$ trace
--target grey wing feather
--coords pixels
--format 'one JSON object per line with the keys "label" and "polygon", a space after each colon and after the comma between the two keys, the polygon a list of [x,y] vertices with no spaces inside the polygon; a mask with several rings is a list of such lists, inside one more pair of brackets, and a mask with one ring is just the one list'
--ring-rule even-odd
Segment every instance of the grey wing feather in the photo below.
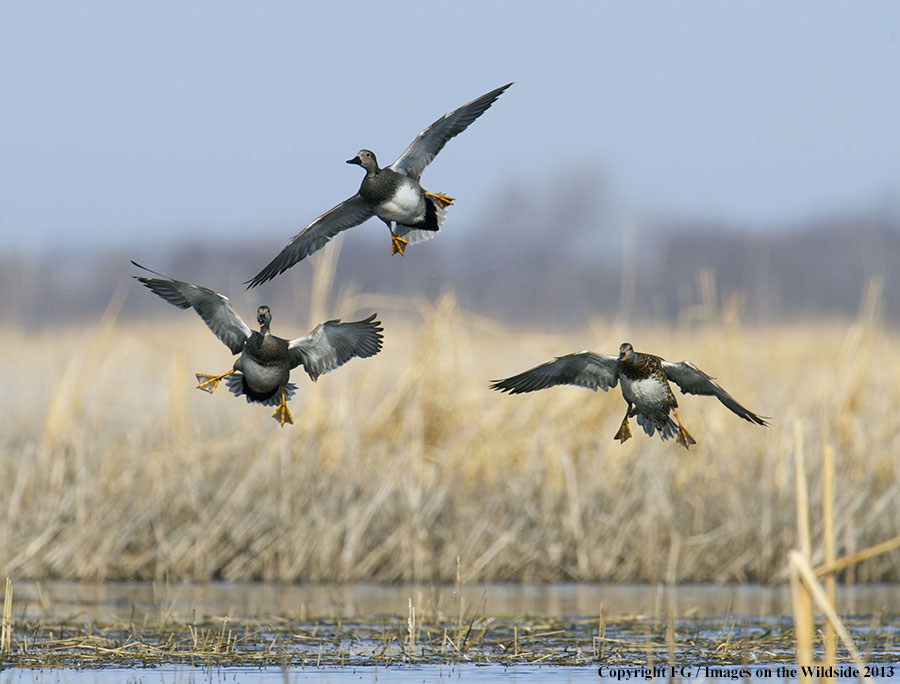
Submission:
{"label": "grey wing feather", "polygon": [[562,356],[512,377],[491,383],[491,388],[512,394],[525,393],[563,384],[575,385],[593,390],[600,389],[604,391],[618,384],[618,366],[617,357],[583,351],[578,353]]}
{"label": "grey wing feather", "polygon": [[418,180],[424,170],[449,140],[463,131],[489,108],[493,103],[512,83],[509,83],[486,94],[441,117],[420,133],[391,166],[390,168],[411,178]]}
{"label": "grey wing feather", "polygon": [[720,402],[741,418],[759,425],[768,425],[767,420],[750,411],[741,405],[709,376],[691,363],[686,361],[675,363],[662,360],[662,367],[668,379],[678,385],[682,392],[687,394],[715,396]]}
{"label": "grey wing feather", "polygon": [[289,350],[291,369],[302,364],[313,381],[320,375],[335,369],[355,357],[364,358],[375,355],[381,350],[383,337],[380,321],[375,320],[376,314],[360,321],[343,323],[338,319],[320,323],[309,335],[289,341]]}
{"label": "grey wing feather", "polygon": [[217,337],[235,354],[240,353],[246,340],[251,334],[251,330],[235,312],[228,298],[207,288],[176,280],[131,261],[135,266],[161,277],[153,278],[138,276],[132,276],[153,292],[170,303],[182,309],[193,308]]}
{"label": "grey wing feather", "polygon": [[360,195],[356,194],[337,205],[313,221],[297,234],[292,237],[288,243],[274,259],[250,280],[246,282],[248,289],[255,287],[277,276],[311,254],[322,248],[329,240],[342,231],[360,224],[374,215],[369,206]]}

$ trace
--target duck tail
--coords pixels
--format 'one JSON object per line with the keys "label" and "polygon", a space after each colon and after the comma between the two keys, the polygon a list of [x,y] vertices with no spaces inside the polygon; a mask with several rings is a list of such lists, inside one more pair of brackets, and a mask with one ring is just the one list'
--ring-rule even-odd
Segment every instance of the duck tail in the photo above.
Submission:
{"label": "duck tail", "polygon": [[435,232],[439,230],[445,218],[447,210],[450,204],[439,199],[444,196],[440,194],[434,195],[427,194],[425,198],[426,200],[426,214],[423,229]]}
{"label": "duck tail", "polygon": [[[245,396],[248,403],[259,403],[265,406],[277,406],[280,402],[280,392],[278,387],[267,393],[262,393],[256,392],[250,388],[242,373],[236,372],[224,378],[228,388],[235,396]],[[292,383],[285,384],[285,400],[288,401],[292,398],[296,390],[296,385]]]}
{"label": "duck tail", "polygon": [[437,194],[426,193],[425,199],[426,211],[425,218],[419,223],[415,225],[396,224],[395,229],[396,235],[405,239],[411,244],[425,241],[434,237],[444,221],[449,203],[435,199],[445,196]]}
{"label": "duck tail", "polygon": [[675,437],[678,431],[678,426],[671,417],[667,417],[665,423],[661,426],[657,425],[657,429],[659,432],[661,439],[664,440]]}
{"label": "duck tail", "polygon": [[647,417],[641,413],[634,410],[630,415],[634,415],[639,426],[643,428],[646,434],[651,438],[657,430],[661,439],[664,441],[677,435],[678,426],[674,421],[671,416],[667,416],[663,422],[659,423]]}

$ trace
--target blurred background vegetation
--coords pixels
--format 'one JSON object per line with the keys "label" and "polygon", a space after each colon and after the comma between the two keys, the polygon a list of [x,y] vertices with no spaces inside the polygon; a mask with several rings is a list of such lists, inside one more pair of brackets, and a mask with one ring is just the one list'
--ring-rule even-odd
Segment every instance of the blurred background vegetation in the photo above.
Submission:
{"label": "blurred background vegetation", "polygon": [[[601,176],[574,190],[566,184],[551,192],[536,187],[500,192],[471,225],[449,222],[437,239],[414,246],[407,258],[391,257],[386,229],[372,221],[347,233],[334,276],[333,302],[343,287],[363,292],[432,300],[445,291],[453,291],[461,307],[504,323],[545,331],[561,325],[572,326],[597,317],[642,321],[699,322],[715,307],[734,306],[744,322],[763,325],[804,318],[846,320],[855,315],[866,282],[878,277],[883,287],[882,309],[889,322],[900,320],[900,215],[888,205],[775,227],[658,218],[637,224],[624,222],[597,207],[605,201]],[[31,327],[96,318],[109,302],[113,288],[128,283],[132,259],[177,278],[210,286],[250,310],[263,301],[282,310],[304,309],[313,271],[301,264],[276,280],[246,294],[242,285],[278,252],[296,227],[260,228],[243,240],[185,240],[141,247],[77,251],[47,249],[39,253],[0,253],[0,315],[6,323]],[[134,291],[121,313],[125,319],[173,315],[158,303]]]}
{"label": "blurred background vegetation", "polygon": [[[226,371],[233,359],[194,313],[168,307],[130,281],[126,255],[79,256],[42,271],[29,264],[13,282],[21,295],[3,300],[17,309],[0,329],[0,345],[13,353],[1,406],[0,453],[5,495],[0,510],[1,573],[17,577],[267,580],[454,581],[459,557],[462,581],[590,581],[777,582],[786,579],[785,553],[795,545],[793,458],[797,430],[804,436],[813,507],[820,490],[819,455],[827,443],[837,451],[839,555],[894,537],[900,518],[900,370],[897,333],[886,290],[898,287],[893,273],[876,269],[896,235],[888,226],[855,224],[842,232],[761,238],[755,251],[727,233],[667,233],[637,240],[630,268],[608,253],[563,267],[559,250],[577,250],[577,237],[547,242],[537,222],[529,246],[506,255],[504,245],[445,235],[390,261],[387,231],[374,224],[349,235],[343,254],[336,245],[279,278],[270,291],[242,291],[253,249],[173,249],[143,260],[150,265],[228,293],[245,319],[262,301],[273,305],[273,331],[288,337],[302,335],[321,319],[378,313],[385,326],[385,349],[374,359],[355,361],[312,384],[300,375],[292,407],[297,425],[280,429],[264,409],[219,392],[212,396],[195,391],[193,373]],[[623,446],[612,439],[624,408],[618,389],[606,394],[565,387],[516,398],[491,392],[487,383],[582,347],[611,354],[623,340],[672,360],[693,360],[752,410],[773,418],[769,429],[748,425],[708,398],[680,396],[681,416],[700,444],[689,452],[639,433]],[[857,275],[838,293],[828,266],[796,270],[777,244],[834,254],[834,270]],[[853,581],[898,581],[897,550],[845,572]],[[56,295],[29,288],[43,271]],[[713,256],[695,270],[697,244]],[[672,286],[647,287],[644,273]],[[821,275],[821,293],[806,279]],[[371,282],[374,264],[386,272]]]}

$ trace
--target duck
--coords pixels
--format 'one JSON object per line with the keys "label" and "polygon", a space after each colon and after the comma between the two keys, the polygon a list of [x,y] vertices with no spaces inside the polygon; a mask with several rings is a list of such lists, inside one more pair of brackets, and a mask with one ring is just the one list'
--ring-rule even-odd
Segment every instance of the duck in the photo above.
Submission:
{"label": "duck", "polygon": [[607,355],[584,351],[563,356],[506,379],[493,381],[489,388],[512,394],[526,393],[558,385],[575,385],[593,390],[615,388],[620,381],[622,394],[627,404],[624,418],[614,438],[623,443],[632,437],[628,418],[634,417],[650,438],[657,432],[663,441],[675,436],[677,444],[688,449],[697,442],[683,425],[677,411],[678,404],[669,382],[675,383],[683,394],[715,396],[721,403],[742,419],[761,426],[769,426],[768,419],[760,416],[742,406],[711,377],[687,360],[675,364],[655,355],[635,351],[631,343],[625,342],[620,345],[619,355]]}
{"label": "duck", "polygon": [[227,297],[208,288],[177,280],[132,261],[135,266],[158,277],[132,276],[139,282],[164,300],[182,309],[193,308],[217,337],[238,357],[229,371],[218,375],[197,373],[198,389],[212,394],[223,380],[234,395],[246,397],[246,401],[276,407],[272,417],[283,426],[294,422],[287,404],[296,390],[296,385],[290,382],[291,371],[301,364],[312,380],[343,365],[353,358],[369,358],[382,349],[383,330],[375,312],[363,320],[347,322],[336,319],[319,323],[308,335],[289,340],[273,335],[271,331],[272,313],[267,305],[258,306],[256,320],[260,330],[253,330],[238,316]]}
{"label": "duck", "polygon": [[424,129],[391,165],[380,168],[375,153],[364,148],[345,163],[361,166],[366,171],[358,192],[320,216],[291,238],[279,254],[255,276],[245,283],[249,289],[265,283],[320,249],[337,234],[376,216],[387,225],[391,235],[392,254],[404,255],[407,244],[431,239],[441,227],[447,209],[456,199],[445,194],[428,192],[420,184],[421,174],[449,140],[463,131],[487,110],[512,83],[508,83],[487,93],[443,116]]}

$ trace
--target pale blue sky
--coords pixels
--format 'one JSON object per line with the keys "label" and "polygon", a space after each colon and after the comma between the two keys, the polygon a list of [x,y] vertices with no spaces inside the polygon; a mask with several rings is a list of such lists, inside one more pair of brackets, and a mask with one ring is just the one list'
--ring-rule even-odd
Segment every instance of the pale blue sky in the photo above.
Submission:
{"label": "pale blue sky", "polygon": [[594,167],[606,173],[620,214],[723,218],[752,228],[779,225],[835,210],[869,207],[896,198],[900,189],[900,2],[582,2],[478,3],[118,2],[5,2],[0,5],[0,166],[2,251],[155,242],[219,233],[229,238],[256,231],[276,249],[311,219],[357,190],[360,170],[343,162],[362,147],[372,148],[384,164],[397,156],[419,130],[447,111],[505,82],[517,82],[485,115],[446,147],[423,176],[425,186],[459,198],[446,225],[462,232],[510,183],[523,182],[531,193],[564,181],[570,171]]}

